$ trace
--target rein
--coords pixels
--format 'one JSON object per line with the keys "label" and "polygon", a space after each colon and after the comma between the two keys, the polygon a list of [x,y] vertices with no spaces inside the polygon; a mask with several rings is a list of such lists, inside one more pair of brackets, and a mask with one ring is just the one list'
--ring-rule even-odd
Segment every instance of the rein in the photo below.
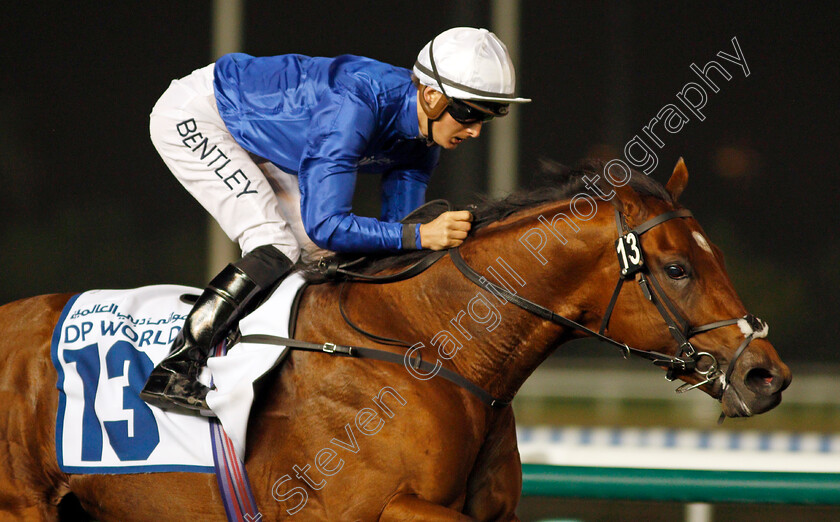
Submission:
{"label": "rein", "polygon": [[[396,364],[410,365],[413,369],[443,378],[471,392],[486,405],[495,408],[505,408],[511,403],[495,398],[479,386],[459,374],[441,366],[423,360],[419,351],[416,357],[408,357],[407,353],[402,355],[382,350],[327,342],[320,344],[272,335],[253,334],[239,337],[236,342],[277,345],[299,350],[388,362]],[[335,277],[339,274],[348,279],[341,281],[339,296],[339,310],[346,323],[356,331],[373,340],[385,344],[410,348],[411,344],[401,340],[377,335],[364,330],[353,322],[346,314],[343,303],[344,291],[348,282],[371,284],[385,284],[404,280],[420,274],[447,254],[446,250],[431,253],[400,272],[383,276],[374,276],[353,272],[331,261],[320,260],[318,267],[326,277]],[[293,312],[292,317],[298,315]]]}
{"label": "rein", "polygon": [[[454,265],[470,281],[504,298],[526,311],[552,323],[584,332],[598,340],[618,347],[626,358],[630,354],[644,358],[667,370],[666,378],[672,381],[680,375],[696,372],[702,378],[698,383],[681,385],[676,391],[682,393],[709,383],[723,375],[723,391],[727,389],[736,362],[754,338],[765,336],[766,323],[750,313],[743,317],[718,321],[691,328],[643,260],[640,236],[654,227],[673,219],[694,217],[688,209],[679,209],[661,214],[630,230],[622,214],[615,210],[618,238],[615,243],[621,269],[616,286],[605,312],[599,331],[595,331],[489,281],[468,265],[461,255],[459,248],[433,252],[398,273],[376,276],[346,270],[360,260],[343,265],[334,260],[320,260],[318,268],[328,278],[344,277],[339,294],[339,309],[345,322],[356,331],[373,340],[385,344],[410,348],[411,343],[370,333],[353,323],[344,310],[343,299],[346,282],[384,284],[409,279],[421,273],[448,254]],[[624,284],[631,276],[638,282],[645,297],[655,305],[679,347],[675,356],[634,348],[613,339],[605,334],[616,303]],[[294,349],[402,364],[437,375],[471,392],[485,404],[496,409],[506,407],[510,403],[495,398],[479,386],[460,375],[439,365],[423,361],[419,353],[414,358],[382,350],[331,343],[318,344],[276,336],[256,334],[239,337],[238,342],[244,342],[279,345]],[[719,328],[739,324],[743,320],[751,331],[736,350],[724,374],[719,368],[718,361],[711,353],[697,350],[689,340],[693,336]],[[698,363],[705,357],[711,361],[706,369],[701,369]]]}

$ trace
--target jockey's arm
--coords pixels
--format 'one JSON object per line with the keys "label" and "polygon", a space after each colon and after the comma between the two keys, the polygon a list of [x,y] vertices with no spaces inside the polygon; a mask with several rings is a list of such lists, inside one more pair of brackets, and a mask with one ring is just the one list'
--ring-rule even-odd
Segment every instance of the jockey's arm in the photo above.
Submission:
{"label": "jockey's arm", "polygon": [[[394,170],[383,175],[381,186],[381,220],[387,222],[397,222],[424,203],[426,190],[431,172],[423,170]],[[420,224],[414,224],[415,244],[416,249],[421,249]]]}
{"label": "jockey's arm", "polygon": [[368,137],[374,134],[376,123],[373,111],[352,92],[344,92],[339,99],[333,99],[314,115],[312,125],[313,132],[308,138],[306,147],[303,153],[298,174],[301,196],[301,215],[306,233],[319,247],[338,252],[359,252],[392,251],[416,248],[415,225],[405,226],[396,222],[385,222],[375,218],[358,216],[352,213],[352,202],[359,159],[363,156],[368,143]]}
{"label": "jockey's arm", "polygon": [[[425,202],[425,193],[430,174],[421,170],[409,170],[407,171],[392,171],[383,178],[382,189],[382,221],[397,221]],[[424,248],[435,250],[459,246],[467,236],[471,227],[472,215],[467,211],[453,211],[443,213],[434,220],[428,223],[415,225],[415,245],[417,249]]]}

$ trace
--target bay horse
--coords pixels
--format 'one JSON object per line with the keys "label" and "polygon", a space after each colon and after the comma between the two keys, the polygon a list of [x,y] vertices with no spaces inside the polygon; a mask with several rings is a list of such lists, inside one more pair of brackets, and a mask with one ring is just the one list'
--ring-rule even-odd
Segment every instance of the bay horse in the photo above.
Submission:
{"label": "bay horse", "polygon": [[[792,375],[766,338],[751,338],[731,321],[706,329],[696,327],[748,315],[726,273],[721,255],[699,226],[677,203],[689,176],[681,159],[665,187],[637,172],[624,187],[605,186],[592,208],[572,208],[584,200],[572,196],[586,190],[584,175],[597,176],[597,166],[567,175],[564,183],[514,195],[475,209],[476,227],[458,251],[466,263],[500,285],[479,288],[453,265],[453,257],[444,257],[416,277],[386,285],[347,284],[342,300],[349,319],[365,331],[414,342],[413,355],[466,379],[499,402],[490,407],[465,387],[404,365],[294,351],[281,367],[268,375],[250,417],[246,465],[263,520],[294,518],[301,520],[514,520],[521,489],[521,470],[512,408],[507,404],[527,378],[560,344],[598,330],[621,346],[656,354],[661,366],[691,358],[670,332],[669,323],[646,293],[658,294],[687,324],[695,327],[690,344],[696,347],[696,367],[670,373],[719,400],[726,416],[750,416],[776,407]],[[102,475],[64,474],[58,467],[55,448],[56,374],[50,360],[50,338],[69,295],[47,295],[14,302],[0,308],[0,433],[0,508],[4,520],[58,520],[60,500],[72,493],[95,520],[225,520],[214,475],[193,473]],[[339,309],[339,284],[310,285],[301,297],[295,337],[311,341],[366,346],[401,354],[403,350],[370,339],[344,322]],[[657,289],[642,289],[640,273],[613,287],[620,276],[616,250],[616,215],[629,229],[671,212],[669,218],[639,234],[648,277],[658,280]],[[588,329],[583,331],[540,316],[514,302],[512,292],[499,292],[503,278],[520,296]],[[406,260],[389,257],[377,270],[389,273]],[[567,220],[574,212],[586,220]]]}

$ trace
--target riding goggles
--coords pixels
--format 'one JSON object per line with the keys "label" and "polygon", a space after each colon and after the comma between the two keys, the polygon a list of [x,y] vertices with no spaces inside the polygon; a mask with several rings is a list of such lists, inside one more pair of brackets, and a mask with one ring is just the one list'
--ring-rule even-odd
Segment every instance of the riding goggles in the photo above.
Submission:
{"label": "riding goggles", "polygon": [[449,103],[446,110],[454,120],[461,124],[486,123],[496,117],[501,117],[507,114],[509,108],[507,104],[495,103],[490,102],[478,103],[474,101],[461,100],[453,98],[448,98]]}

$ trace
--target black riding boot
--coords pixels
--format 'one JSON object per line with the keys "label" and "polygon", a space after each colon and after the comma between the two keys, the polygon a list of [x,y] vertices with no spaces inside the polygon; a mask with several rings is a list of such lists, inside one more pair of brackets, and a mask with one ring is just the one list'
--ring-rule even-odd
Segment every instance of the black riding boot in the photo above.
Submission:
{"label": "black riding boot", "polygon": [[294,263],[272,246],[262,246],[249,253],[236,263],[229,265],[213,279],[195,303],[174,343],[170,354],[153,369],[140,395],[143,400],[162,409],[186,413],[210,412],[205,398],[209,389],[198,381],[199,373],[205,364],[211,350],[227,335],[229,328],[245,315],[254,309],[259,302],[289,271]]}

